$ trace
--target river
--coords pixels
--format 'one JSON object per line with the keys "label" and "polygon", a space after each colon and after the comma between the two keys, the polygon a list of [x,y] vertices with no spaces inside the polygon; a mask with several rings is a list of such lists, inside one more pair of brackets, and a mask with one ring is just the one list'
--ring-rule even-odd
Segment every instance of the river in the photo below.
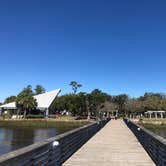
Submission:
{"label": "river", "polygon": [[157,125],[143,124],[144,127],[158,135],[166,139],[166,125]]}
{"label": "river", "polygon": [[166,139],[166,129],[159,129],[155,128],[157,129],[148,129],[150,130],[156,134]]}
{"label": "river", "polygon": [[17,149],[27,146],[36,142],[41,141],[48,138],[55,136],[59,134],[70,130],[76,127],[70,126],[66,127],[66,126],[59,128],[51,128],[27,127],[13,127],[9,126],[11,127],[0,127],[0,155],[4,154]]}

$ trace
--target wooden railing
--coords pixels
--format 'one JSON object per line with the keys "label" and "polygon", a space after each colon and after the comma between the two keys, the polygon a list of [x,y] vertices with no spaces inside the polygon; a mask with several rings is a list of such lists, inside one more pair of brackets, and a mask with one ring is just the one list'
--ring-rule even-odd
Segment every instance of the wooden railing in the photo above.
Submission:
{"label": "wooden railing", "polygon": [[106,119],[101,121],[92,123],[84,126],[59,135],[46,140],[42,142],[36,143],[26,147],[0,156],[0,166],[52,166],[61,166],[63,162],[64,162],[75,152],[85,143],[110,120]]}
{"label": "wooden railing", "polygon": [[141,126],[133,122],[128,119],[126,119],[124,120],[127,125],[132,131],[140,142],[144,148],[153,160],[157,166],[166,166],[166,139],[163,138],[157,135]]}

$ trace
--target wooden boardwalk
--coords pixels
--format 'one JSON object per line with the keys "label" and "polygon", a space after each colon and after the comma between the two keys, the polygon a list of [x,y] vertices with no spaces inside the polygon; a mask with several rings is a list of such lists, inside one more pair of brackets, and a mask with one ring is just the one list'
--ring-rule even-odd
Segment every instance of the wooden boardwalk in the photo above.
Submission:
{"label": "wooden boardwalk", "polygon": [[72,156],[62,165],[65,166],[155,166],[155,165],[152,160],[134,135],[128,128],[123,121],[124,120],[112,120],[101,130],[84,145]]}

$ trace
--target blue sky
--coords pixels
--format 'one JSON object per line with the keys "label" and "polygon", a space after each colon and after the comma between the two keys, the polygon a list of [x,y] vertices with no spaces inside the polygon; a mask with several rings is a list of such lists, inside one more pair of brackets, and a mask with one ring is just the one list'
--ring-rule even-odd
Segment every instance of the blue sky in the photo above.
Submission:
{"label": "blue sky", "polygon": [[33,86],[40,84],[44,86],[48,91],[57,88],[61,88],[63,93],[71,92],[71,88],[68,84],[73,80],[80,82],[84,86],[79,90],[88,92],[96,88],[98,88],[111,94],[127,93],[131,96],[136,96],[143,95],[145,91],[162,92],[166,92],[166,66],[166,0],[141,0],[137,1],[129,0],[118,0],[114,1],[108,0],[26,0],[6,0],[0,2],[0,73],[1,77],[0,82],[0,101],[2,101],[8,96],[16,94],[29,84]]}

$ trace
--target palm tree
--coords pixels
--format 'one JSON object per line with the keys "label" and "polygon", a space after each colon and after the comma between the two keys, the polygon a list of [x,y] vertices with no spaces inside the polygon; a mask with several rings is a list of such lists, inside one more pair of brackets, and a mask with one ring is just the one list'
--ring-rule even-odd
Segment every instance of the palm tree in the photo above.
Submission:
{"label": "palm tree", "polygon": [[16,98],[18,97],[14,96],[10,96],[6,98],[4,102],[4,104],[10,103],[16,101]]}
{"label": "palm tree", "polygon": [[20,111],[23,111],[24,113],[24,119],[26,116],[26,112],[32,110],[30,109],[35,109],[37,107],[37,103],[35,98],[33,98],[33,93],[32,88],[31,86],[27,86],[27,87],[23,89],[23,91],[18,94],[16,101],[16,105],[18,109],[17,115],[18,114],[19,114]]}
{"label": "palm tree", "polygon": [[82,87],[83,86],[79,83],[75,81],[71,81],[69,85],[72,86],[72,89],[75,95],[77,92],[78,88]]}
{"label": "palm tree", "polygon": [[40,94],[45,93],[45,88],[40,85],[36,85],[35,90],[34,88],[35,92],[36,95]]}

